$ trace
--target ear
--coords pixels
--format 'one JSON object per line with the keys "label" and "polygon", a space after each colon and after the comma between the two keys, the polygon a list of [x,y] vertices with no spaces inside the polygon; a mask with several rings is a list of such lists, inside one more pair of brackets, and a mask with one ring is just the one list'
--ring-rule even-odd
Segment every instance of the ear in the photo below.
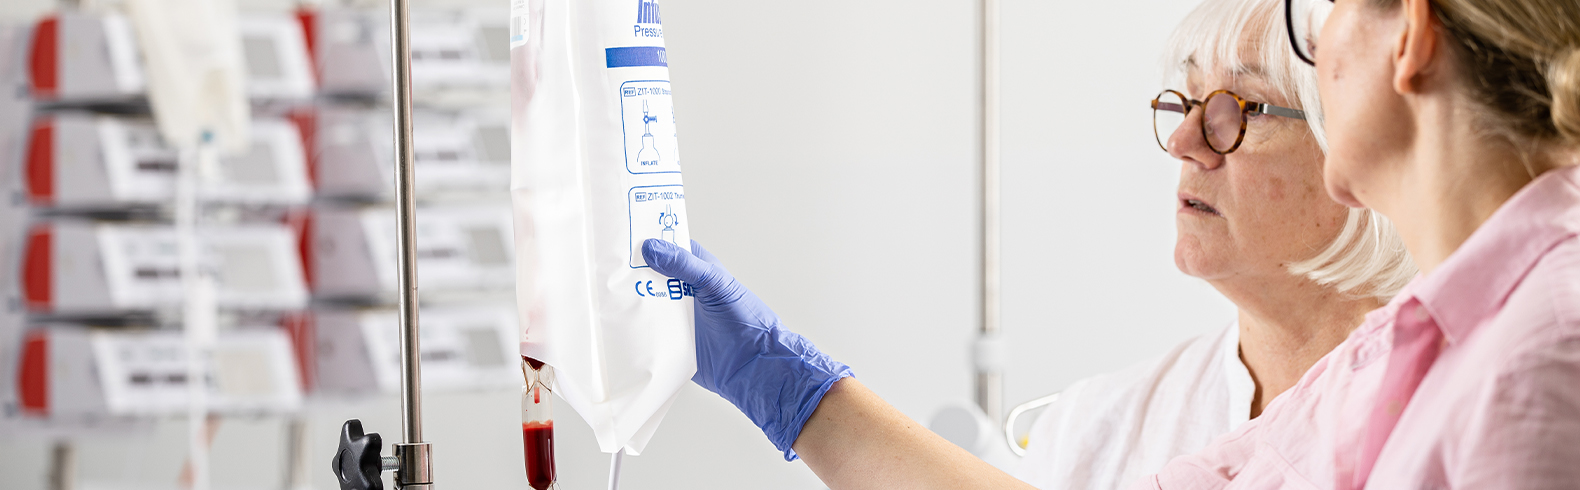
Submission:
{"label": "ear", "polygon": [[1420,79],[1431,67],[1439,47],[1438,28],[1439,22],[1432,12],[1429,0],[1401,0],[1405,26],[1395,50],[1395,73],[1393,84],[1396,91],[1401,94],[1413,93],[1419,90]]}

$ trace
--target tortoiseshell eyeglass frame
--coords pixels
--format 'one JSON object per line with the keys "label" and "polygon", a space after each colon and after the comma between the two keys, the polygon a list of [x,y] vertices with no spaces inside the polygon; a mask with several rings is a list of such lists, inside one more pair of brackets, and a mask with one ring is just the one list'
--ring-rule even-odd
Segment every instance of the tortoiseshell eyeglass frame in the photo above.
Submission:
{"label": "tortoiseshell eyeglass frame", "polygon": [[[1247,100],[1228,90],[1218,90],[1211,93],[1203,100],[1191,99],[1178,91],[1164,89],[1150,102],[1154,113],[1154,132],[1157,142],[1164,151],[1168,152],[1166,141],[1171,135],[1158,134],[1157,112],[1161,110],[1178,112],[1187,118],[1192,109],[1205,106],[1207,101],[1220,94],[1232,97],[1240,108],[1239,131],[1232,146],[1222,150],[1215,147],[1206,135],[1208,130],[1206,116],[1200,117],[1201,136],[1209,149],[1220,155],[1226,155],[1235,151],[1241,146],[1246,132],[1249,116],[1266,114],[1300,120],[1306,120],[1306,113],[1301,110]],[[1173,94],[1185,102],[1185,107],[1179,107],[1179,104],[1166,103],[1161,100],[1166,94]]]}

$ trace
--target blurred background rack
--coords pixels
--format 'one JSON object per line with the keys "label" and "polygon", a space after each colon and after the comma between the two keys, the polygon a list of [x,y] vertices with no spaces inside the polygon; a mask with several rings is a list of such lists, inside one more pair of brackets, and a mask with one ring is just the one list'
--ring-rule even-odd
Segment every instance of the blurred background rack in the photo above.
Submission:
{"label": "blurred background rack", "polygon": [[[162,138],[149,103],[145,66],[124,4],[112,1],[61,5],[34,19],[0,26],[0,192],[0,291],[6,303],[0,323],[0,432],[7,441],[35,440],[49,445],[50,488],[138,488],[126,481],[91,481],[80,446],[110,439],[138,446],[162,436],[160,428],[186,414],[189,383],[204,384],[212,438],[234,423],[279,426],[273,456],[247,451],[254,467],[274,466],[278,488],[311,488],[315,465],[304,416],[320,406],[347,406],[400,393],[394,191],[387,13],[371,6],[302,4],[289,11],[241,11],[237,22],[252,118],[246,149],[199,171],[197,190],[199,267],[214,278],[219,334],[201,380],[188,379],[182,329],[183,291],[174,210],[180,151]],[[423,271],[425,383],[429,392],[507,390],[520,383],[514,373],[517,329],[514,315],[507,120],[499,112],[509,94],[503,18],[463,7],[415,11],[414,70],[418,223],[418,265]],[[168,489],[190,484],[188,470],[145,484]]]}

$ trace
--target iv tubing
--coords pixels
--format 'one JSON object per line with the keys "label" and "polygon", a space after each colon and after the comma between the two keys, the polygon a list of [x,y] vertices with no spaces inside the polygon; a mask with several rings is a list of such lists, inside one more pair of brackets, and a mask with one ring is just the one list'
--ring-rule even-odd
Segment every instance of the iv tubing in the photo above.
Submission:
{"label": "iv tubing", "polygon": [[184,295],[182,307],[182,323],[186,358],[188,443],[191,489],[208,490],[211,486],[208,422],[210,411],[207,398],[207,385],[201,381],[207,377],[206,360],[213,350],[215,331],[213,284],[199,269],[201,246],[197,233],[198,208],[196,196],[200,170],[212,166],[216,157],[213,142],[213,133],[205,130],[195,148],[181,148],[174,211],[180,276]]}
{"label": "iv tubing", "polygon": [[608,490],[618,490],[620,473],[623,454],[623,450],[618,450],[612,454],[608,486]]}

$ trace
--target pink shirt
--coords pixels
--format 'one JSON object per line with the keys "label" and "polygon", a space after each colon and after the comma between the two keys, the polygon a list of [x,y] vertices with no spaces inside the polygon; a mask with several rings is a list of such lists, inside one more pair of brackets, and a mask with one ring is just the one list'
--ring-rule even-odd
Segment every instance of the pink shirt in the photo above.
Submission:
{"label": "pink shirt", "polygon": [[1368,420],[1389,360],[1396,322],[1434,322],[1446,342],[1411,397],[1378,454],[1365,487],[1373,489],[1478,488],[1515,489],[1580,488],[1580,167],[1573,166],[1545,173],[1509,200],[1433,273],[1416,279],[1388,305],[1367,315],[1364,325],[1310,369],[1296,386],[1277,398],[1262,415],[1196,454],[1175,458],[1157,475],[1143,479],[1136,489],[1353,489]]}

